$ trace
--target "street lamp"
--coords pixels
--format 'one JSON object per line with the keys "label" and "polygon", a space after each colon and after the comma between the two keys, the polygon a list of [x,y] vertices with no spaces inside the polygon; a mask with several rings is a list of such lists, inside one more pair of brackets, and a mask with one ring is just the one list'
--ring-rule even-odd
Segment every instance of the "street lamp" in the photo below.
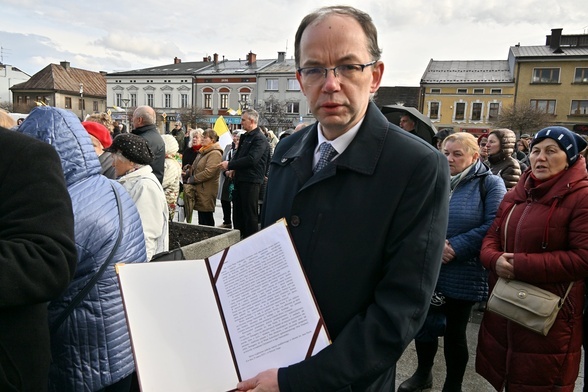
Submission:
{"label": "street lamp", "polygon": [[127,107],[128,109],[128,104],[130,101],[130,99],[121,99],[125,109],[125,118],[126,128],[126,132],[130,132],[128,117],[128,112]]}
{"label": "street lamp", "polygon": [[79,91],[81,99],[80,103],[81,105],[81,118],[83,122],[84,120],[84,108],[83,91],[83,83],[80,83],[79,86]]}

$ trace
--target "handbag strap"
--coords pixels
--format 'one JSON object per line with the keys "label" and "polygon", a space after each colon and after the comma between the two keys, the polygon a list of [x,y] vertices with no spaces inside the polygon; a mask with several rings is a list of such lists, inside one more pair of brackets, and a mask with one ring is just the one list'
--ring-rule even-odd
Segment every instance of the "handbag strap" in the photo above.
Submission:
{"label": "handbag strap", "polygon": [[[504,244],[503,249],[504,247],[504,252],[508,251],[506,249],[507,238],[506,233],[507,235],[507,229],[509,221],[513,212],[516,207],[516,203],[511,209],[506,219],[503,232],[504,232]],[[563,298],[560,299],[559,303],[558,308],[561,308],[567,297],[574,283],[573,280],[569,285]]]}
{"label": "handbag strap", "polygon": [[115,187],[114,183],[110,183],[114,192],[119,214],[119,231],[117,239],[108,257],[92,278],[74,298],[56,319],[52,324],[50,328],[50,332],[51,334],[55,333],[68,316],[72,313],[73,310],[89,292],[100,278],[112,260],[116,251],[117,250],[122,239],[123,228],[122,213],[123,215],[122,204],[119,194]]}

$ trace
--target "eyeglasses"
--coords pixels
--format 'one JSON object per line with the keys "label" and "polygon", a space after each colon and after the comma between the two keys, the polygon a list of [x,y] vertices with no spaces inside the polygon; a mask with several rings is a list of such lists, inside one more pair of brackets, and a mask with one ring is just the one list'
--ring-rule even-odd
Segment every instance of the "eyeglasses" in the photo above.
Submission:
{"label": "eyeglasses", "polygon": [[371,62],[363,64],[343,64],[332,68],[320,67],[306,67],[297,69],[298,72],[307,83],[317,83],[322,81],[327,78],[328,72],[332,70],[335,76],[339,81],[348,80],[352,80],[362,73],[365,67],[374,65],[377,61],[375,60]]}
{"label": "eyeglasses", "polygon": [[484,147],[488,144],[483,142],[481,144],[480,142],[480,147]]}

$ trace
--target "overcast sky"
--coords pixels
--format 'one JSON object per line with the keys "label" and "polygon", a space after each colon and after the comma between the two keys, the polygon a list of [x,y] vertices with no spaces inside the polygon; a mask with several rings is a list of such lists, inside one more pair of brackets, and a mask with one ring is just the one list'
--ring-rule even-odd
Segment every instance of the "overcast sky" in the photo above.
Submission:
{"label": "overcast sky", "polygon": [[553,3],[542,0],[487,0],[483,2],[467,0],[357,0],[342,2],[319,0],[190,1],[186,0],[99,1],[55,0],[42,2],[30,0],[0,0],[0,44],[3,63],[15,66],[31,76],[49,64],[67,60],[73,67],[97,71],[116,72],[170,64],[176,56],[183,61],[201,61],[203,57],[216,53],[230,60],[244,59],[249,50],[256,53],[258,59],[277,58],[277,52],[286,51],[287,58],[293,58],[295,31],[302,17],[320,6],[340,4],[355,6],[371,14],[377,27],[385,65],[383,86],[417,86],[430,59],[441,60],[506,60],[510,45],[543,45],[552,28],[563,28],[563,34],[580,34],[588,32],[588,12],[580,0],[557,0]]}

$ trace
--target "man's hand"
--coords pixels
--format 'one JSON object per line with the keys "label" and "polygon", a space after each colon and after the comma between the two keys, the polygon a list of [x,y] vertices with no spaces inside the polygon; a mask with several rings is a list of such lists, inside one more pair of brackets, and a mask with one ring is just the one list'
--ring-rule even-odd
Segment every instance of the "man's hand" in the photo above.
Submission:
{"label": "man's hand", "polygon": [[223,170],[225,171],[228,170],[228,163],[230,162],[226,161],[221,162],[218,166],[219,167]]}
{"label": "man's hand", "polygon": [[250,379],[238,383],[237,388],[238,391],[266,392],[279,392],[278,379],[277,374],[279,369],[275,368],[276,369],[270,369],[260,373],[256,376]]}

